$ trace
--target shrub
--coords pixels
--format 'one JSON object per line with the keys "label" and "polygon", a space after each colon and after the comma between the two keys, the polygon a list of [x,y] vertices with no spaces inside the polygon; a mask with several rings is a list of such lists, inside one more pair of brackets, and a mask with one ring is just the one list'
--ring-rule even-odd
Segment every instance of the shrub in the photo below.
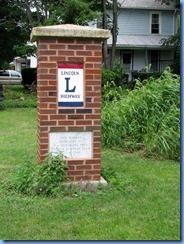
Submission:
{"label": "shrub", "polygon": [[22,74],[22,83],[25,88],[29,89],[29,87],[31,87],[33,83],[35,84],[37,80],[37,69],[35,68],[23,68],[21,72]]}
{"label": "shrub", "polygon": [[62,183],[67,180],[67,171],[68,167],[65,163],[63,154],[59,154],[55,156],[49,153],[44,162],[38,164],[34,164],[29,160],[25,160],[25,163],[14,168],[10,177],[8,181],[4,184],[7,189],[21,194],[34,195],[55,196],[60,193],[61,193],[62,189]]}
{"label": "shrub", "polygon": [[1,109],[14,108],[18,108],[37,107],[37,100],[36,96],[22,86],[18,85],[19,86],[10,86],[6,85],[4,88],[4,92],[5,100],[1,102],[0,103],[0,111]]}
{"label": "shrub", "polygon": [[179,159],[180,135],[180,77],[176,75],[171,74],[169,70],[165,70],[161,76],[162,77],[156,79],[152,77],[150,77],[145,85],[142,85],[139,81],[133,91],[129,91],[127,96],[123,97],[120,101],[114,101],[105,105],[102,111],[102,141],[105,146],[121,147],[127,150],[146,149],[147,154],[148,154],[166,157],[170,159]]}
{"label": "shrub", "polygon": [[117,86],[122,85],[123,81],[123,79],[126,79],[126,76],[124,68],[120,61],[119,61],[117,62],[116,62],[112,70],[108,70],[104,68],[102,70],[102,86],[106,85],[108,81],[110,83],[113,82],[117,85]]}
{"label": "shrub", "polygon": [[53,154],[48,154],[48,155],[44,162],[39,164],[36,170],[35,175],[34,184],[33,188],[35,193],[37,194],[50,195],[57,195],[61,190],[61,184],[67,180],[67,176],[66,171],[68,168],[64,161],[64,157],[62,153],[59,154],[55,156],[51,155]]}

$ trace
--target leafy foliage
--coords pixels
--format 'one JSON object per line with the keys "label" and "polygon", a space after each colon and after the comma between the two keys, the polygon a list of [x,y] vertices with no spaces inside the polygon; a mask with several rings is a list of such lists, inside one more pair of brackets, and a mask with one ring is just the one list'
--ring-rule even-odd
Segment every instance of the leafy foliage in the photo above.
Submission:
{"label": "leafy foliage", "polygon": [[83,0],[65,0],[63,1],[62,1],[58,4],[52,3],[49,7],[50,12],[51,14],[49,19],[45,20],[44,25],[59,24],[63,24],[67,23],[82,25],[87,25],[89,21],[95,20],[95,18],[99,17],[98,11],[94,11],[90,8],[92,7],[90,3],[91,2],[87,3]]}
{"label": "leafy foliage", "polygon": [[0,103],[0,110],[10,108],[24,108],[33,107],[37,107],[37,101],[36,94],[27,89],[26,90],[23,86],[19,85],[10,86],[6,85],[5,87],[4,85],[4,89],[3,93],[5,97],[5,100],[1,102]]}
{"label": "leafy foliage", "polygon": [[114,100],[113,102],[106,103],[102,111],[102,134],[103,144],[106,146],[123,148],[127,150],[144,149],[146,150],[147,155],[154,155],[159,157],[163,156],[172,159],[179,159],[180,137],[180,77],[169,72],[169,70],[165,70],[160,78],[155,79],[151,76],[145,85],[138,83],[134,90],[129,92],[127,96],[125,96],[119,101]]}
{"label": "leafy foliage", "polygon": [[[97,11],[97,6],[99,6],[99,1],[94,0],[89,2],[85,0],[53,0],[55,1],[47,0],[34,1],[28,0],[0,0],[0,30],[1,34],[0,43],[0,68],[8,68],[10,63],[15,56],[25,57],[30,55],[35,54],[35,46],[26,45],[30,39],[30,35],[32,27],[38,26],[58,24],[73,24],[84,25],[91,21],[95,20],[99,15],[99,11]],[[97,4],[95,8],[96,2]]]}
{"label": "leafy foliage", "polygon": [[0,3],[0,31],[1,35],[0,42],[0,68],[8,68],[8,63],[13,60],[13,59],[16,55],[15,49],[14,51],[13,49],[14,45],[18,45],[20,43],[25,42],[30,39],[29,38],[29,28],[26,27],[29,25],[27,25],[23,15],[24,15],[21,9],[19,4],[16,3],[18,2],[7,0],[1,0]]}
{"label": "leafy foliage", "polygon": [[67,180],[67,175],[66,171],[68,167],[65,163],[63,154],[59,154],[55,156],[49,153],[44,162],[36,165],[29,160],[25,160],[24,164],[18,166],[14,168],[10,177],[9,181],[5,182],[5,187],[10,190],[14,191],[21,194],[31,195],[35,195],[54,196],[61,192],[62,188],[62,183]]}
{"label": "leafy foliage", "polygon": [[163,39],[162,42],[163,40],[163,46],[169,47],[167,46],[173,46],[175,49],[175,58],[173,64],[172,63],[171,68],[173,72],[173,73],[180,74],[180,28],[178,28],[178,30],[176,34],[172,36],[167,39]]}
{"label": "leafy foliage", "polygon": [[108,102],[117,101],[121,99],[127,94],[127,90],[125,89],[121,86],[117,86],[113,81],[109,82],[107,80],[107,82],[102,88],[102,102],[104,105],[110,103]]}
{"label": "leafy foliage", "polygon": [[112,70],[111,70],[104,68],[102,70],[102,86],[106,84],[106,83],[113,82],[117,85],[117,86],[122,85],[123,80],[126,76],[124,66],[123,66],[121,61],[117,61],[114,65]]}

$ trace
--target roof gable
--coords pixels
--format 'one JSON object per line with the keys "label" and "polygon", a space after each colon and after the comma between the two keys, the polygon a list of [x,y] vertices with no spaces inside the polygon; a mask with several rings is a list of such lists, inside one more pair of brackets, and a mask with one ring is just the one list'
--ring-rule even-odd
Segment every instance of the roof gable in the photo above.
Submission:
{"label": "roof gable", "polygon": [[146,9],[163,10],[172,10],[176,9],[174,1],[169,4],[170,5],[162,4],[161,5],[161,1],[155,0],[118,0],[118,1],[121,5],[122,8],[130,8],[137,9],[135,8],[142,9]]}

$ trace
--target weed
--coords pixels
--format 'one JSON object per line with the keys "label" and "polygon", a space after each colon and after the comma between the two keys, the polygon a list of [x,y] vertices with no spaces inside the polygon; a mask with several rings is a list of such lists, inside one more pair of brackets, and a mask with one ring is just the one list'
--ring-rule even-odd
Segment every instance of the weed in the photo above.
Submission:
{"label": "weed", "polygon": [[166,69],[163,73],[160,78],[156,79],[152,77],[143,86],[141,83],[137,83],[136,87],[125,96],[122,96],[120,100],[115,100],[112,102],[108,101],[104,106],[102,112],[102,139],[103,145],[111,147],[118,147],[130,151],[146,149],[147,153],[149,154],[176,160],[179,160],[180,154],[179,150],[180,144],[180,77],[174,74],[170,73],[170,70]]}
{"label": "weed", "polygon": [[12,173],[9,180],[3,184],[6,188],[15,192],[28,195],[38,195],[51,196],[55,196],[61,192],[62,188],[62,183],[67,180],[67,175],[66,171],[68,167],[65,163],[63,154],[59,154],[55,156],[48,154],[44,162],[38,164],[34,164],[29,160],[25,160],[25,163],[14,168],[13,167]]}
{"label": "weed", "polygon": [[35,180],[33,188],[34,188],[34,192],[37,194],[50,195],[56,195],[60,192],[61,186],[61,184],[67,180],[67,176],[66,171],[68,168],[64,161],[64,156],[61,152],[55,156],[51,155],[53,154],[48,154],[44,162],[39,164],[37,168],[34,176]]}

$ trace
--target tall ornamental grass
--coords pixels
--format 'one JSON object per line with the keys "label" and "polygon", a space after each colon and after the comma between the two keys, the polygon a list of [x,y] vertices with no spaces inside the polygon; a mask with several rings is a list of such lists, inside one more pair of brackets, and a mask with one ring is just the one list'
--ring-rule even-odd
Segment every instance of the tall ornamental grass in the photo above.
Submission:
{"label": "tall ornamental grass", "polygon": [[120,148],[127,150],[133,150],[144,149],[147,154],[170,159],[179,160],[180,156],[180,76],[170,73],[170,69],[166,69],[159,78],[150,77],[145,85],[137,81],[136,87],[125,96],[120,99],[119,101],[115,99],[113,101],[104,103],[102,114],[102,141],[104,146]]}

